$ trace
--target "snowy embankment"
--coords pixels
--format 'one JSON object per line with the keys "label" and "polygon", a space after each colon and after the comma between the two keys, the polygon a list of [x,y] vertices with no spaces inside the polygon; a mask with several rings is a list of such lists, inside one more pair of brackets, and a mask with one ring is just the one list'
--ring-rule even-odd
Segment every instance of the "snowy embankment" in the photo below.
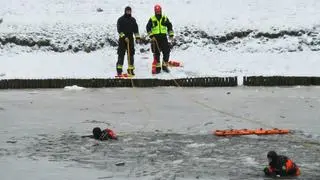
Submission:
{"label": "snowy embankment", "polygon": [[[320,76],[318,68],[320,64],[319,60],[320,41],[319,4],[313,1],[294,0],[294,1],[284,0],[280,2],[275,0],[263,2],[248,1],[235,2],[230,0],[224,1],[215,1],[205,0],[200,3],[194,0],[161,1],[164,11],[169,17],[173,24],[176,35],[170,59],[183,62],[184,68],[172,68],[171,75],[159,74],[160,78],[211,76],[279,75]],[[115,71],[117,40],[117,34],[115,25],[117,18],[123,14],[123,10],[126,5],[131,5],[139,26],[140,33],[145,36],[145,25],[152,12],[155,1],[138,0],[126,2],[110,1],[98,1],[94,3],[90,1],[75,1],[69,2],[37,0],[26,3],[21,0],[14,0],[0,8],[0,13],[4,20],[0,27],[0,72],[3,79],[20,78],[45,78],[68,77],[90,78],[99,77],[113,77]],[[136,46],[136,70],[137,78],[151,77],[151,66],[152,56],[146,40],[144,44]]]}

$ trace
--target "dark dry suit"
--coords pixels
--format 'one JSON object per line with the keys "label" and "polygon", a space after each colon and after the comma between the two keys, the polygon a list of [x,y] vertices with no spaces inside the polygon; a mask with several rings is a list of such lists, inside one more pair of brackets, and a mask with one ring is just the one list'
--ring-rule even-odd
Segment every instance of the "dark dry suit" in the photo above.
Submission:
{"label": "dark dry suit", "polygon": [[[156,73],[160,73],[161,69],[161,66],[164,71],[169,72],[168,67],[168,63],[170,55],[170,48],[167,36],[169,34],[170,37],[173,37],[174,35],[172,24],[169,20],[167,16],[160,14],[156,14],[150,18],[147,24],[146,29],[150,38],[152,39],[151,48],[154,56],[154,61],[155,59],[157,63],[156,66]],[[163,59],[162,66],[160,63],[160,50],[163,54]],[[153,38],[154,38],[156,39],[154,41]]]}
{"label": "dark dry suit", "polygon": [[[119,34],[119,43],[117,52],[118,56],[118,60],[116,65],[117,73],[120,74],[122,73],[122,69],[123,67],[125,54],[128,48],[128,44],[126,43],[129,43],[129,50],[130,52],[126,55],[130,54],[128,68],[128,74],[134,75],[134,53],[135,55],[134,39],[133,35],[135,35],[136,39],[140,39],[139,33],[138,26],[136,22],[136,19],[131,16],[131,14],[126,14],[126,11],[131,9],[130,7],[126,7],[125,10],[125,14],[118,19],[117,24],[117,30]],[[128,42],[125,42],[127,38]]]}
{"label": "dark dry suit", "polygon": [[274,151],[270,151],[267,156],[270,162],[268,168],[267,166],[264,170],[265,175],[270,176],[278,176],[276,175],[283,176],[299,176],[300,174],[300,170],[299,168],[292,160],[285,156],[279,155],[277,155]]}

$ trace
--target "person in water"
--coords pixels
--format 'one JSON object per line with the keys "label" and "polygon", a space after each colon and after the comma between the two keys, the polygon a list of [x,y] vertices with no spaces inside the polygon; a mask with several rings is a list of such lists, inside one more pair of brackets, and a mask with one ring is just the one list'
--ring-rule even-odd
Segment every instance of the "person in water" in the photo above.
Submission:
{"label": "person in water", "polygon": [[283,176],[299,176],[300,174],[300,170],[298,166],[290,159],[287,156],[279,155],[274,151],[269,151],[267,155],[268,160],[269,162],[269,166],[264,168],[264,172],[266,176],[271,176],[273,177],[278,176],[282,177]]}
{"label": "person in water", "polygon": [[116,140],[118,139],[117,136],[114,131],[108,128],[107,128],[103,130],[102,130],[98,127],[94,127],[92,131],[92,135],[86,136],[81,136],[83,137],[87,137],[102,141],[109,140]]}

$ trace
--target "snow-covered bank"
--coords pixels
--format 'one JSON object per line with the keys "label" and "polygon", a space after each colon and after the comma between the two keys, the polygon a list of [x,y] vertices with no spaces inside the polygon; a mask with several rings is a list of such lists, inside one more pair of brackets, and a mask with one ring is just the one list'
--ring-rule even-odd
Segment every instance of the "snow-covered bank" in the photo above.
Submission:
{"label": "snow-covered bank", "polygon": [[[316,10],[320,8],[320,4],[313,1],[289,0],[278,1],[274,0],[263,2],[248,0],[237,2],[230,0],[225,1],[221,0],[216,1],[204,0],[200,3],[194,0],[184,0],[172,1],[162,0],[164,13],[168,15],[174,25],[177,37],[176,46],[184,48],[192,46],[197,46],[216,51],[261,52],[285,52],[309,50],[318,51],[320,47],[319,22],[320,13]],[[82,51],[90,52],[104,48],[109,49],[117,45],[117,34],[115,25],[117,18],[123,14],[123,7],[130,4],[133,8],[133,13],[137,20],[141,34],[146,35],[145,26],[148,19],[153,13],[153,6],[157,1],[136,0],[119,2],[114,0],[108,1],[98,1],[92,2],[88,0],[64,2],[51,0],[47,1],[41,0],[34,0],[27,3],[21,0],[15,0],[0,7],[0,12],[7,21],[0,26],[0,40],[4,53],[17,46],[25,46],[27,52],[39,49],[58,52],[71,51],[75,52]],[[98,7],[104,11],[97,11]]]}
{"label": "snow-covered bank", "polygon": [[[179,0],[175,1],[164,0],[160,2],[164,11],[173,23],[176,34],[176,41],[172,50],[171,59],[182,62],[185,66],[184,68],[172,68],[172,76],[177,77],[193,76],[266,75],[309,75],[318,76],[319,58],[320,43],[319,12],[320,4],[311,0],[278,0],[262,1],[246,0],[237,2],[230,0],[204,0],[200,3],[195,0]],[[117,39],[116,24],[117,18],[122,15],[125,5],[132,5],[133,13],[137,20],[141,34],[145,36],[145,25],[148,19],[153,13],[153,5],[159,1],[151,0],[118,1],[114,0],[104,1],[77,0],[73,1],[35,0],[26,2],[22,0],[13,0],[0,7],[0,15],[4,20],[0,27],[0,70],[1,78],[29,78],[74,77],[113,77],[115,73]],[[137,77],[151,77],[151,53],[148,44],[136,46],[136,71]],[[168,75],[158,75],[164,78],[173,78]]]}
{"label": "snow-covered bank", "polygon": [[[24,0],[13,0],[0,6],[0,13],[7,24],[17,24],[21,25],[36,24],[40,25],[44,23],[52,24],[59,22],[70,24],[79,24],[89,22],[103,24],[115,24],[117,18],[123,13],[125,5],[131,5],[133,9],[133,13],[141,27],[142,31],[148,19],[153,13],[153,7],[156,3],[160,3],[163,7],[164,12],[169,16],[177,27],[194,25],[202,29],[209,29],[213,32],[229,32],[235,29],[252,29],[269,30],[275,27],[292,28],[301,27],[310,28],[319,23],[319,18],[320,14],[318,10],[320,6],[316,0],[271,0],[267,1],[247,0],[240,1],[228,0],[201,0],[201,4],[198,0],[178,0],[174,1],[170,0],[126,0],[122,1],[114,0],[98,0],[94,1],[88,0],[59,1],[53,0],[31,0],[27,2]],[[98,13],[97,8],[104,9]]]}
{"label": "snow-covered bank", "polygon": [[[137,53],[135,62],[136,68],[136,78],[171,78],[190,77],[213,76],[243,76],[260,75],[307,76],[320,76],[320,72],[318,66],[320,68],[319,53],[315,52],[305,52],[283,53],[279,54],[271,53],[215,53],[200,48],[194,47],[188,49],[187,53],[183,50],[174,50],[172,53],[172,59],[183,62],[185,67],[171,67],[171,74],[162,74],[155,76],[151,76],[151,68],[152,58],[150,53]],[[37,78],[105,78],[114,77],[115,71],[116,56],[115,51],[101,51],[89,53],[82,52],[76,53],[47,53],[43,52],[33,53],[24,53],[17,55],[5,57],[0,56],[0,72],[3,74],[0,79],[10,79],[19,78],[24,79]]]}
{"label": "snow-covered bank", "polygon": [[[194,46],[213,51],[234,52],[288,52],[303,51],[307,50],[316,51],[320,51],[320,27],[314,27],[311,29],[275,29],[271,31],[264,32],[250,29],[239,31],[233,31],[219,35],[210,33],[195,27],[184,27],[177,30],[175,41],[171,43],[174,48],[185,50]],[[30,52],[40,50],[45,51],[62,52],[69,51],[74,53],[81,51],[90,52],[99,50],[103,48],[111,49],[117,46],[118,42],[116,35],[112,32],[113,28],[110,26],[95,24],[67,25],[63,24],[56,24],[52,25],[44,25],[40,27],[26,27],[22,32],[15,32],[14,28],[6,32],[0,33],[1,53],[13,51],[11,50],[19,47],[20,51]],[[143,46],[139,49],[146,52],[149,48],[149,39],[143,36]]]}

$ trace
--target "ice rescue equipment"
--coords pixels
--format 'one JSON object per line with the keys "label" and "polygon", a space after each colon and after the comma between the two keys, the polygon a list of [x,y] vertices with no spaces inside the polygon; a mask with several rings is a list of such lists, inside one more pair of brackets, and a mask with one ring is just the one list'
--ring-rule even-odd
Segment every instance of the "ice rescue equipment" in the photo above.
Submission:
{"label": "ice rescue equipment", "polygon": [[221,130],[216,130],[214,133],[214,135],[219,136],[230,136],[247,135],[264,135],[281,134],[288,134],[290,131],[287,129],[276,129],[278,128],[270,129],[265,129],[262,128],[258,129],[239,129]]}
{"label": "ice rescue equipment", "polygon": [[171,60],[168,62],[169,66],[174,67],[183,67],[182,63],[177,61]]}

